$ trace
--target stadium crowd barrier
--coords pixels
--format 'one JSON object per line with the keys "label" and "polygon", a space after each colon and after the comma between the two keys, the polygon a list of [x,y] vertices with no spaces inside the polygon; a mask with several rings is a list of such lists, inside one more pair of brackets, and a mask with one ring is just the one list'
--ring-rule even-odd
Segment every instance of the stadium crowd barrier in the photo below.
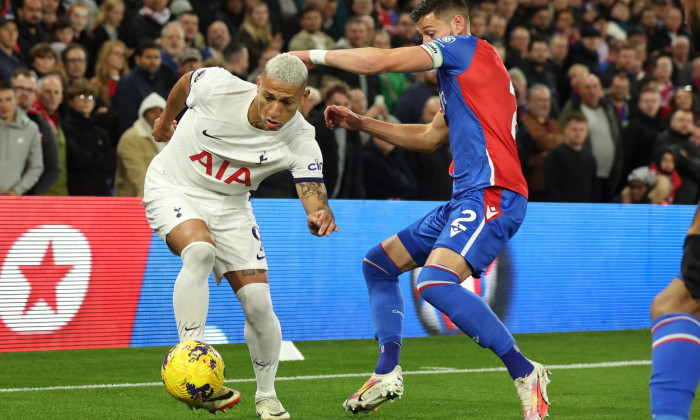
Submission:
{"label": "stadium crowd barrier", "polygon": [[[0,197],[0,336],[5,344],[3,351],[170,345],[178,341],[172,309],[172,288],[181,263],[149,227],[139,198],[116,198]],[[531,203],[523,226],[481,279],[470,278],[462,284],[484,297],[513,333],[638,329],[649,327],[648,308],[654,296],[678,273],[684,237],[694,211],[694,206],[671,206]],[[372,338],[366,291],[360,265],[367,250],[440,204],[433,202],[373,201],[330,201],[340,230],[330,237],[318,238],[307,233],[305,213],[298,200],[252,200],[264,242],[274,306],[280,320],[285,340],[310,340]],[[205,338],[213,343],[243,342],[244,319],[238,302],[226,282],[217,287],[210,277],[210,308]],[[401,284],[406,299],[405,333],[407,337],[458,333],[452,324],[415,294],[416,271],[402,275]],[[466,234],[456,225],[454,234]]]}

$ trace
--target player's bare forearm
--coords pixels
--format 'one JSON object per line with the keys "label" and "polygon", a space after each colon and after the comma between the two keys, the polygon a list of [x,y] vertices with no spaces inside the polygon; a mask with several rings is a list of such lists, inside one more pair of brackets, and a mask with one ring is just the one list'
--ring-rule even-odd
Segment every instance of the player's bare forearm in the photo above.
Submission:
{"label": "player's bare forearm", "polygon": [[311,233],[317,236],[328,236],[333,232],[337,232],[338,228],[335,223],[334,216],[329,206],[327,192],[324,184],[320,182],[301,182],[296,184],[297,193],[307,214],[307,225]]}
{"label": "player's bare forearm", "polygon": [[430,124],[394,124],[358,115],[344,107],[336,106],[330,106],[324,111],[326,125],[330,128],[340,127],[352,130],[362,131],[370,135],[405,149],[428,153],[435,151],[438,147],[449,140],[448,129],[443,117],[439,112]]}
{"label": "player's bare forearm", "polygon": [[[402,73],[428,70],[432,68],[432,59],[420,46],[390,49],[372,48],[373,47],[330,50],[325,54],[325,65],[360,74],[377,74],[391,72]],[[293,51],[289,53],[297,56],[307,63],[311,64],[308,51]]]}

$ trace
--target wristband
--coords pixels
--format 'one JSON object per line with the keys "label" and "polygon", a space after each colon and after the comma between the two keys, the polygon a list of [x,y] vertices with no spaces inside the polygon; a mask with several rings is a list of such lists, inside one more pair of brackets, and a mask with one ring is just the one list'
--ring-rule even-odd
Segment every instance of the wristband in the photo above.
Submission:
{"label": "wristband", "polygon": [[314,49],[309,51],[309,57],[311,62],[315,64],[327,65],[326,64],[325,58],[328,51],[329,50],[324,50]]}

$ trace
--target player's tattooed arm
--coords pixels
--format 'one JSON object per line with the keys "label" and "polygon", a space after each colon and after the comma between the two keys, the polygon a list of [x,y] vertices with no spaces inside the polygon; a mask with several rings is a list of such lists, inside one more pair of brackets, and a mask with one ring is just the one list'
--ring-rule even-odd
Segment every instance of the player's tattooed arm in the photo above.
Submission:
{"label": "player's tattooed arm", "polygon": [[328,202],[328,197],[325,184],[321,182],[310,182],[306,181],[296,183],[297,193],[307,214],[307,225],[311,233],[317,236],[327,236],[338,229],[335,223],[335,219]]}

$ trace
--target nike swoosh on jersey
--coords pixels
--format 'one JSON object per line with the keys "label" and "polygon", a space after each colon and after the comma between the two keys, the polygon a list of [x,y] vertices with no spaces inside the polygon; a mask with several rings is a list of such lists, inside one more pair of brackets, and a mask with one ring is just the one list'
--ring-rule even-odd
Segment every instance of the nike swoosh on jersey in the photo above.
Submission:
{"label": "nike swoosh on jersey", "polygon": [[224,140],[220,138],[209,134],[208,135],[207,130],[203,130],[202,134],[207,137],[219,140]]}

